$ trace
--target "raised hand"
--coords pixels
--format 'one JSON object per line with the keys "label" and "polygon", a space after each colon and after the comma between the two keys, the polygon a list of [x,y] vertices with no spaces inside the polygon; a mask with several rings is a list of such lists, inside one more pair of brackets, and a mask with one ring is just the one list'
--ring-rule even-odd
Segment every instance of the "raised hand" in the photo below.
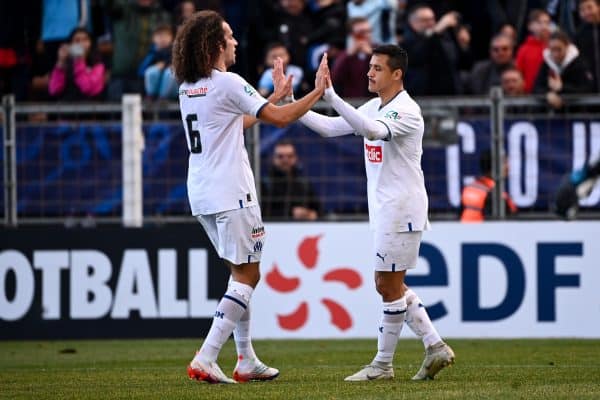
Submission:
{"label": "raised hand", "polygon": [[324,53],[321,60],[319,67],[316,74],[315,83],[315,88],[323,91],[331,85],[329,78],[330,74],[327,61],[327,53]]}
{"label": "raised hand", "polygon": [[65,43],[60,46],[58,50],[57,57],[57,64],[60,66],[64,66],[69,55],[69,45]]}
{"label": "raised hand", "polygon": [[441,17],[435,26],[434,29],[435,32],[440,33],[444,31],[449,28],[453,28],[459,25],[459,14],[454,11],[450,11]]}
{"label": "raised hand", "polygon": [[274,62],[272,74],[272,78],[274,86],[273,96],[276,103],[288,96],[292,96],[293,92],[292,86],[293,76],[285,77],[283,70],[283,62],[281,58],[277,57]]}
{"label": "raised hand", "polygon": [[548,85],[551,90],[555,92],[560,92],[562,89],[563,83],[561,78],[560,75],[556,74],[550,74],[548,78]]}

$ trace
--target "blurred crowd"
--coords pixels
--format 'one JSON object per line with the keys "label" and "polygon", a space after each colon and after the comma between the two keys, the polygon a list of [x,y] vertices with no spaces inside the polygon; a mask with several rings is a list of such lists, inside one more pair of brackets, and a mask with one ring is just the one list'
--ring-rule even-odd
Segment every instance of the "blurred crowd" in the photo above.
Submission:
{"label": "blurred crowd", "polygon": [[230,24],[238,41],[237,61],[232,70],[239,73],[266,95],[273,91],[270,69],[276,56],[284,59],[287,75],[293,75],[295,91],[299,94],[310,89],[321,54],[328,52],[335,88],[344,97],[368,97],[366,75],[372,46],[397,42],[408,51],[410,63],[404,84],[412,96],[487,94],[492,86],[501,86],[506,95],[513,96],[532,93],[545,94],[549,105],[555,108],[562,107],[561,93],[600,93],[600,0],[429,0],[133,0],[31,0],[26,2],[0,1],[0,93],[15,93],[17,101],[49,101],[53,99],[68,101],[95,100],[119,101],[123,93],[141,93],[147,99],[177,99],[177,85],[170,70],[171,48],[178,26],[197,10],[210,9],[219,11]]}

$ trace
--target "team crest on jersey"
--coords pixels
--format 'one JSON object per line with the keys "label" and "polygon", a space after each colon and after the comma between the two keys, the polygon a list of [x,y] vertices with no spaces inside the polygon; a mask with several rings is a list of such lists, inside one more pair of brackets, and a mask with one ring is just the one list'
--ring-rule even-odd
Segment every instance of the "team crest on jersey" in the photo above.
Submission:
{"label": "team crest on jersey", "polygon": [[254,96],[256,93],[256,91],[249,84],[244,86],[244,91],[250,96]]}
{"label": "team crest on jersey", "polygon": [[264,236],[265,234],[265,230],[264,226],[260,226],[260,227],[253,228],[252,231],[251,235],[252,239],[257,239]]}
{"label": "team crest on jersey", "polygon": [[373,146],[366,144],[365,145],[365,149],[367,156],[368,160],[373,163],[381,163],[382,161],[383,155],[382,150],[382,146]]}
{"label": "team crest on jersey", "polygon": [[184,95],[188,97],[188,98],[203,97],[207,95],[208,89],[207,87],[200,87],[198,88],[184,89],[179,91],[179,95]]}
{"label": "team crest on jersey", "polygon": [[401,118],[401,117],[397,111],[391,110],[387,112],[384,117],[385,118],[393,120],[400,120]]}

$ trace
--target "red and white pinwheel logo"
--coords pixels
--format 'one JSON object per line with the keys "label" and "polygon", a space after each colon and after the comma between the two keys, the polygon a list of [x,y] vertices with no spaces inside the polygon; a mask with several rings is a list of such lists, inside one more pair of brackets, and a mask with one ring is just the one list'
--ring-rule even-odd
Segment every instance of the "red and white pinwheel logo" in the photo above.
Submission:
{"label": "red and white pinwheel logo", "polygon": [[[359,273],[350,267],[337,267],[324,273],[321,281],[342,283],[352,291],[362,286],[362,279]],[[319,256],[318,243],[322,235],[310,236],[303,239],[297,249],[297,255],[303,267],[309,270],[315,270]],[[301,279],[297,277],[285,277],[280,271],[277,263],[273,263],[271,270],[266,276],[266,282],[272,289],[280,293],[288,293],[297,290],[301,284]],[[324,297],[319,301],[329,312],[332,324],[342,331],[346,331],[352,327],[353,323],[351,316],[344,306],[332,299]],[[277,315],[278,323],[282,329],[294,331],[303,327],[307,322],[309,314],[309,305],[307,301],[302,301],[294,311],[286,315]]]}

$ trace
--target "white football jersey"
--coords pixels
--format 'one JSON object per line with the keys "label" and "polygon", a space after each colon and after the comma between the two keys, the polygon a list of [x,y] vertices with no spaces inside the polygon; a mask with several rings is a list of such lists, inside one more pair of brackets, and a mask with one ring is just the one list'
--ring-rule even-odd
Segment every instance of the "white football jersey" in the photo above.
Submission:
{"label": "white football jersey", "polygon": [[406,91],[402,91],[382,108],[380,98],[374,98],[358,108],[363,114],[385,125],[390,135],[384,140],[372,140],[364,139],[365,165],[366,166],[369,213],[371,229],[381,232],[423,231],[429,229],[428,214],[428,201],[421,164],[424,123],[420,108]]}
{"label": "white football jersey", "polygon": [[242,208],[258,204],[253,174],[244,144],[243,129],[243,114],[256,116],[267,102],[256,90],[241,77],[234,73],[213,70],[210,77],[201,79],[194,83],[184,82],[179,89],[180,108],[190,154],[189,159],[187,185],[189,200],[193,216],[212,214],[237,208]]}

